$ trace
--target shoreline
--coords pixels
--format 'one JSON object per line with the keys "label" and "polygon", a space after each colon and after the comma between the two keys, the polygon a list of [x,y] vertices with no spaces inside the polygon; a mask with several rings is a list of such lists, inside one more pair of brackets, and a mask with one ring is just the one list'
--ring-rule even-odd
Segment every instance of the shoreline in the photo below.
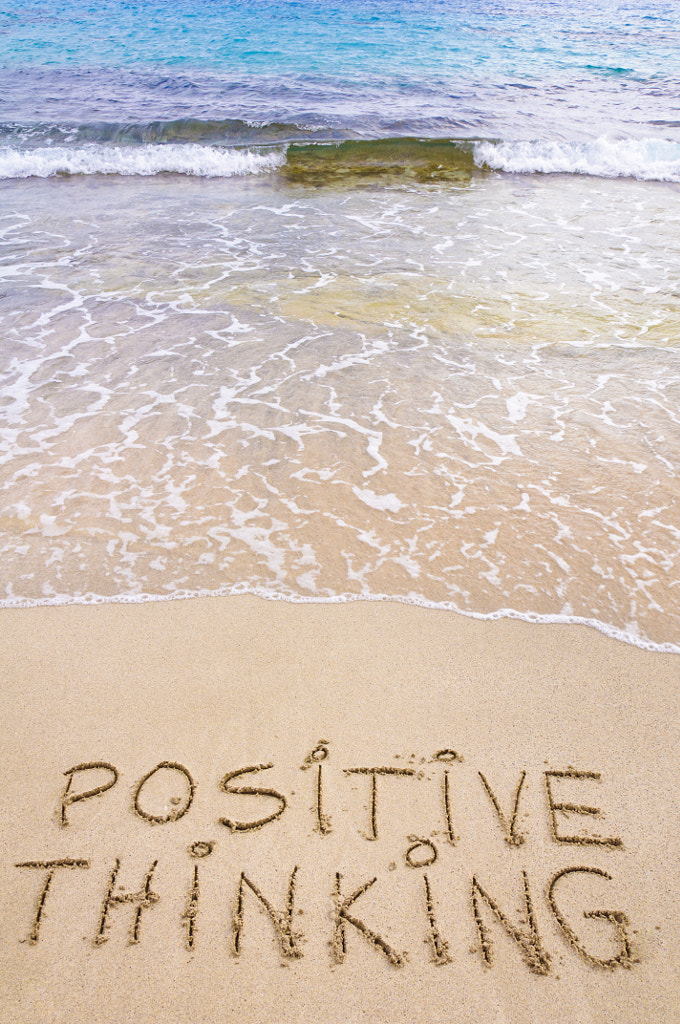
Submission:
{"label": "shoreline", "polygon": [[3,927],[2,1022],[93,1024],[134,1018],[147,1022],[249,1021],[406,1024],[501,1019],[513,1024],[634,1022],[672,1017],[680,972],[680,903],[674,882],[680,869],[679,803],[673,784],[680,717],[680,665],[674,655],[639,650],[583,626],[543,625],[507,619],[491,622],[393,602],[302,604],[242,597],[0,610],[4,746],[0,883]]}
{"label": "shoreline", "polygon": [[522,612],[508,607],[486,613],[462,609],[451,602],[431,601],[423,597],[377,594],[346,594],[323,597],[279,593],[256,587],[241,590],[229,589],[222,591],[196,591],[159,594],[146,593],[131,595],[106,596],[93,594],[39,599],[8,598],[0,601],[0,612],[39,608],[92,607],[107,605],[140,605],[148,603],[205,599],[229,600],[244,597],[267,601],[289,603],[295,605],[338,605],[358,603],[392,603],[451,614],[483,622],[494,622],[508,619],[538,625],[583,626],[596,631],[609,638],[628,646],[653,653],[680,654],[680,645],[668,641],[656,642],[593,618],[563,614]]}

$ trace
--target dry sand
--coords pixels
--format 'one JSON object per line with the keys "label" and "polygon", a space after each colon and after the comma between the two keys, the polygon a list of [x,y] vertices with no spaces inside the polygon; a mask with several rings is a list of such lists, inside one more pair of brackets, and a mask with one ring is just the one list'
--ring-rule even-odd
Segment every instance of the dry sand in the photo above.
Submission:
{"label": "dry sand", "polygon": [[1,611],[0,664],[3,720],[0,865],[1,1021],[14,1024],[269,1022],[405,1024],[653,1024],[680,1022],[680,802],[678,788],[680,657],[636,650],[585,627],[476,622],[456,615],[395,604],[297,605],[238,597],[127,605]]}

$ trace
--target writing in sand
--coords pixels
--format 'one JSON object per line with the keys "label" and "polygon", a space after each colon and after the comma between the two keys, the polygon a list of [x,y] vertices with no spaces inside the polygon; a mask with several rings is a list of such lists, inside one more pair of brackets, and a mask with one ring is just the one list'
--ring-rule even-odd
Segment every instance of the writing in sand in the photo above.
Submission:
{"label": "writing in sand", "polygon": [[[321,739],[294,770],[307,772],[296,789],[273,788],[278,766],[266,761],[232,767],[211,781],[212,835],[188,836],[197,795],[204,785],[184,763],[162,760],[143,773],[124,771],[109,761],[94,760],[73,765],[54,781],[54,826],[61,848],[14,864],[23,874],[16,898],[27,900],[23,941],[31,944],[68,941],[68,894],[90,907],[90,941],[99,949],[113,938],[118,949],[144,942],[164,904],[177,938],[191,954],[223,948],[236,957],[278,956],[284,964],[321,954],[329,965],[343,963],[347,957],[375,956],[391,969],[425,955],[434,965],[448,965],[468,953],[490,968],[501,955],[540,976],[552,972],[556,954],[572,956],[586,968],[612,971],[638,963],[627,913],[617,907],[623,839],[599,824],[605,814],[593,796],[604,781],[600,772],[582,766],[515,771],[510,791],[487,769],[462,767],[463,757],[452,748],[440,749],[428,757],[403,756],[400,764],[352,764],[329,769],[330,742]],[[84,841],[108,812],[117,825],[111,833],[120,842],[121,816],[133,839],[100,864]],[[405,831],[406,814],[398,815],[400,787],[414,787],[402,806],[425,805],[434,816],[428,834]],[[337,822],[344,786],[357,794],[350,821]],[[149,857],[148,832],[162,845],[169,835],[182,841],[171,850]],[[465,839],[472,804],[487,826]],[[410,932],[409,947],[397,928],[405,924]],[[111,798],[127,790],[124,804]],[[531,854],[528,866],[520,860],[527,849]],[[361,850],[370,855],[362,869]],[[375,860],[385,845],[388,857]],[[209,934],[216,921],[221,935]]]}

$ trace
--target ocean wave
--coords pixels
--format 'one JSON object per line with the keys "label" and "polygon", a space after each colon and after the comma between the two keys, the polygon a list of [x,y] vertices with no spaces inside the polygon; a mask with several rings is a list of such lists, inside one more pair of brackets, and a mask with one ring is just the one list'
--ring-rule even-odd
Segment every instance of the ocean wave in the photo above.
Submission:
{"label": "ocean wave", "polygon": [[528,141],[502,142],[480,141],[474,145],[474,160],[478,167],[516,173],[565,173],[607,177],[632,177],[640,180],[680,182],[680,143],[651,138],[616,140],[602,137],[585,143],[557,141]]}
{"label": "ocean wave", "polygon": [[285,161],[285,151],[281,149],[257,151],[214,147],[194,144],[158,145],[144,144],[139,146],[111,146],[93,145],[81,147],[43,147],[24,150],[11,148],[0,149],[0,179],[39,177],[43,178],[64,175],[112,174],[149,176],[164,173],[175,173],[207,177],[225,177],[263,173],[281,166]]}
{"label": "ocean wave", "polygon": [[99,121],[79,123],[36,122],[28,124],[12,121],[0,123],[0,139],[24,149],[44,145],[81,146],[96,143],[124,146],[144,144],[184,144],[188,143],[225,146],[271,145],[311,139],[333,141],[354,137],[356,133],[300,122],[284,122],[273,120],[255,121],[236,118],[216,118],[185,117],[166,120],[161,119],[140,121]]}
{"label": "ocean wave", "polygon": [[465,182],[474,175],[494,171],[528,174],[565,173],[609,178],[629,177],[647,181],[680,182],[680,143],[654,138],[615,140],[603,137],[585,143],[553,140],[513,141],[406,136],[359,139],[327,136],[306,126],[275,122],[211,121],[191,120],[124,125],[38,126],[0,125],[0,138],[7,140],[0,147],[0,178],[50,177],[57,175],[92,174],[152,175],[171,173],[210,177],[226,177],[279,171],[288,181],[316,186],[343,182],[351,184],[378,178],[403,180]]}
{"label": "ocean wave", "polygon": [[475,169],[473,160],[472,143],[468,140],[405,137],[364,140],[348,140],[338,143],[293,144],[288,147],[286,163],[281,173],[290,180],[315,186],[344,181],[350,182],[369,181],[380,177],[403,180],[460,182],[469,180]]}
{"label": "ocean wave", "polygon": [[[353,140],[321,140],[310,143],[305,139],[275,144],[263,138],[245,147],[243,143],[244,123],[177,122],[173,124],[141,126],[98,126],[96,138],[81,143],[83,127],[61,145],[53,145],[51,137],[36,145],[35,136],[24,135],[29,145],[17,145],[16,134],[9,144],[0,148],[0,178],[52,177],[56,175],[97,174],[152,175],[169,172],[200,176],[224,177],[279,171],[288,181],[316,186],[338,182],[356,183],[362,180],[388,177],[424,181],[467,180],[475,170],[472,154],[472,143],[466,140],[420,139],[412,137]],[[249,125],[251,130],[264,136],[274,129],[279,135],[288,125]],[[185,141],[188,132],[195,138],[214,135],[210,144]],[[214,136],[222,131],[228,136],[217,145]],[[179,136],[183,141],[164,141]]]}

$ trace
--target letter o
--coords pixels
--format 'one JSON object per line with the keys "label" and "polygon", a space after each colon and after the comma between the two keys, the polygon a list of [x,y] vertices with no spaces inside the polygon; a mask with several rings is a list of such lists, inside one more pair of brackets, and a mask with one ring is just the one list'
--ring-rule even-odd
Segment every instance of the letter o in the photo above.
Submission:
{"label": "letter o", "polygon": [[[178,763],[165,761],[158,764],[145,775],[136,786],[133,796],[133,808],[136,814],[148,821],[155,824],[176,821],[183,817],[188,811],[192,803],[196,787],[193,779],[187,768]],[[154,815],[142,809],[139,803],[139,797],[144,786],[160,769],[167,769],[180,772],[188,783],[188,793],[185,803],[181,805],[164,815]]]}

